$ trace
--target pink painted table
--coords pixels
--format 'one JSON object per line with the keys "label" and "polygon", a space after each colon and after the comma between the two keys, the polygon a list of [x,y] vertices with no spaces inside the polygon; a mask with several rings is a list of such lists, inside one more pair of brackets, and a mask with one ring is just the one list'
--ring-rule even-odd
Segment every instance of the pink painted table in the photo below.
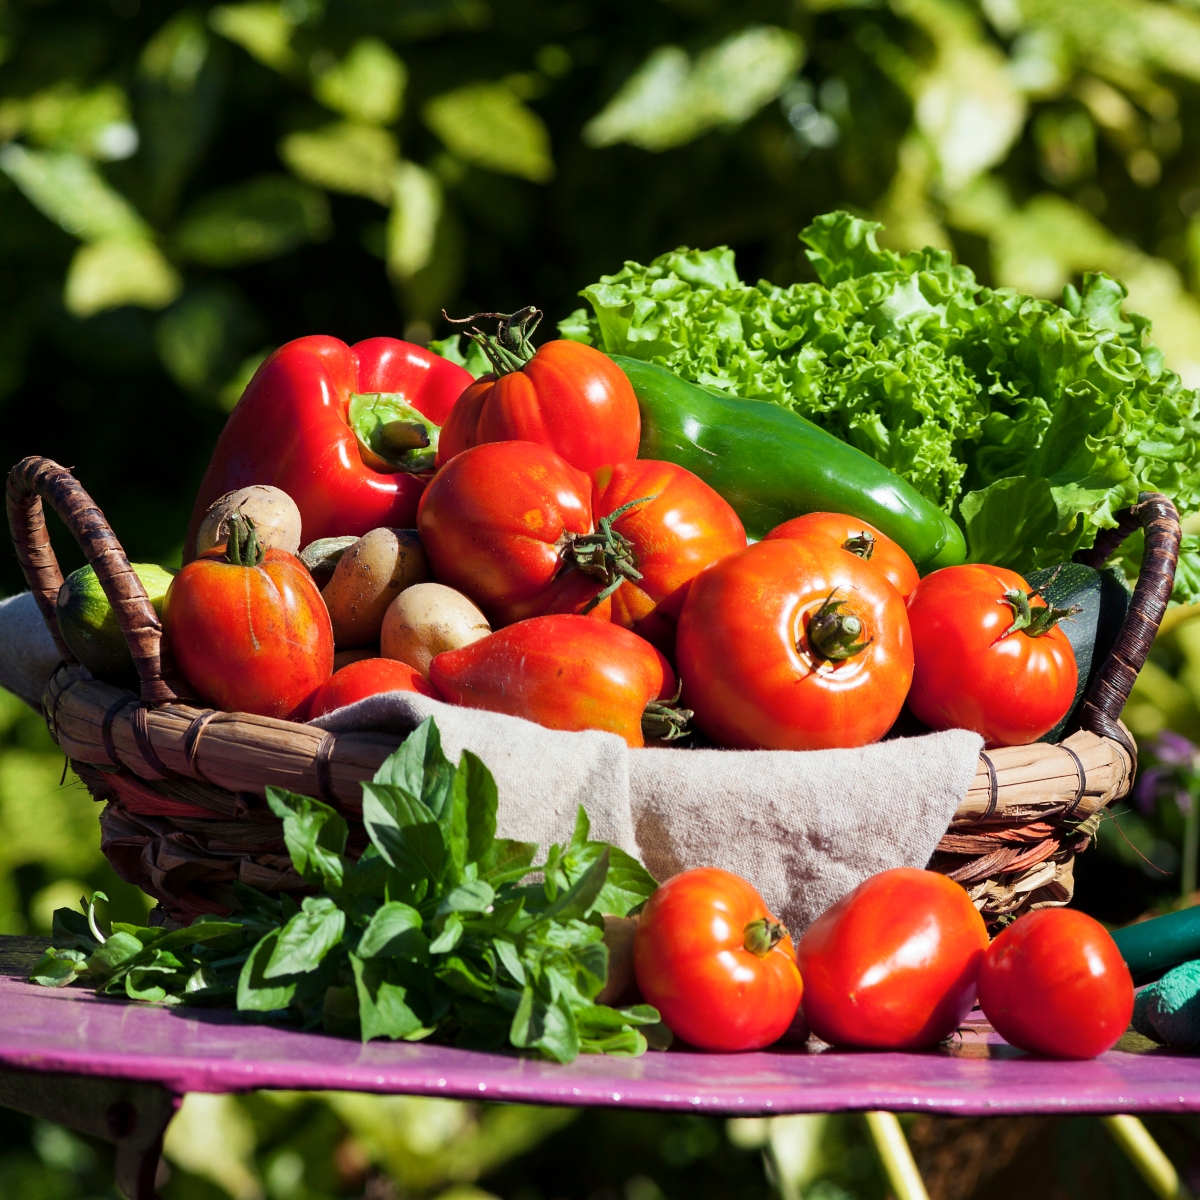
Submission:
{"label": "pink painted table", "polygon": [[[46,1115],[45,1096],[71,1078],[68,1101],[89,1087],[116,1088],[120,1096],[105,1108],[108,1132],[138,1176],[119,1180],[129,1196],[152,1196],[152,1166],[147,1165],[178,1098],[188,1091],[228,1092],[268,1088],[350,1090],[567,1105],[622,1105],[720,1115],[862,1110],[920,1111],[963,1116],[1200,1111],[1200,1057],[1172,1054],[1133,1035],[1094,1062],[1068,1063],[1035,1059],[1008,1046],[975,1014],[948,1048],[922,1053],[855,1052],[801,1047],[738,1055],[712,1055],[680,1049],[629,1059],[586,1056],[569,1065],[427,1044],[354,1041],[245,1022],[232,1012],[166,1008],[99,999],[84,989],[49,990],[29,984],[23,978],[40,944],[32,939],[0,939],[0,1069],[0,1102]],[[42,1109],[22,1099],[21,1086],[40,1089]]]}

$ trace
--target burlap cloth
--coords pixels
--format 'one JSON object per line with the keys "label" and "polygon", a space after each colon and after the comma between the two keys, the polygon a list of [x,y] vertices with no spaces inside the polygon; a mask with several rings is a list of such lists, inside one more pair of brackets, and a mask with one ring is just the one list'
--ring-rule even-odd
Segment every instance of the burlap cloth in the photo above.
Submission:
{"label": "burlap cloth", "polygon": [[[807,752],[629,749],[621,738],[600,732],[561,733],[509,716],[455,707],[411,693],[395,692],[361,701],[313,723],[336,732],[381,730],[404,734],[432,714],[436,718],[447,754],[455,761],[465,747],[478,754],[495,775],[499,791],[498,834],[548,845],[569,840],[580,803],[588,810],[594,837],[614,843],[639,858],[659,881],[693,866],[716,865],[749,879],[792,932],[799,933],[822,911],[871,874],[896,866],[924,867],[973,778],[982,742],[973,732],[957,731],[893,740],[859,749]],[[0,684],[35,707],[59,656],[29,593],[0,602]]]}

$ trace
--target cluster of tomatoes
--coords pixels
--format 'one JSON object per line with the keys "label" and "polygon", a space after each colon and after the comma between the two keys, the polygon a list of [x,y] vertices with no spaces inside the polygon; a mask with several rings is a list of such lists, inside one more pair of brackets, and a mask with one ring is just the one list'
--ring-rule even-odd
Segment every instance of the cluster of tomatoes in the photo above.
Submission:
{"label": "cluster of tomatoes", "polygon": [[672,877],[652,895],[641,915],[634,938],[634,969],[638,988],[677,1036],[698,1048],[725,1051],[755,1050],[780,1040],[803,1041],[809,1031],[834,1046],[911,1051],[935,1045],[954,1033],[977,1000],[994,1029],[1016,1047],[1050,1057],[1084,1060],[1105,1052],[1126,1032],[1135,998],[1130,972],[1111,937],[1098,922],[1078,911],[1050,907],[1021,916],[989,943],[984,923],[962,887],[938,873],[902,867],[874,875],[831,907],[811,925],[795,946],[750,883],[717,868],[698,868]]}

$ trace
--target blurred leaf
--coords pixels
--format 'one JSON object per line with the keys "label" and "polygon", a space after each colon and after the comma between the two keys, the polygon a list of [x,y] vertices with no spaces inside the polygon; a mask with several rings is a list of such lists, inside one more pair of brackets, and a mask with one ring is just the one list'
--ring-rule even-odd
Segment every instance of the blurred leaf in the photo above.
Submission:
{"label": "blurred leaf", "polygon": [[357,41],[341,62],[317,75],[313,89],[314,94],[321,103],[352,119],[382,125],[394,122],[401,113],[407,72],[403,63],[386,44],[374,37]]}
{"label": "blurred leaf", "polygon": [[262,175],[202,197],[186,212],[175,232],[174,243],[176,251],[187,260],[215,267],[229,267],[271,258],[286,253],[307,242],[324,240],[332,232],[327,201],[321,192],[283,175]]}
{"label": "blurred leaf", "polygon": [[209,41],[204,25],[195,13],[185,11],[172,18],[148,41],[142,51],[139,66],[143,77],[165,85],[178,93],[188,93],[194,88],[209,56]]}
{"label": "blurred leaf", "polygon": [[253,2],[236,5],[223,5],[213,8],[209,15],[209,23],[214,31],[240,46],[261,63],[283,73],[295,73],[299,68],[299,59],[290,45],[295,26],[283,4]]}
{"label": "blurred leaf", "polygon": [[740,124],[780,94],[803,62],[804,44],[795,33],[772,26],[750,26],[701,54],[693,65],[685,51],[676,46],[662,46],[653,52],[606,107],[584,127],[583,138],[590,146],[606,146],[624,141],[655,152],[684,144],[713,128]]}
{"label": "blurred leaf", "polygon": [[226,412],[231,412],[259,368],[275,347],[268,347],[246,357],[229,380],[220,389],[217,396],[219,407]]}
{"label": "blurred leaf", "polygon": [[291,133],[279,145],[279,155],[293,172],[308,182],[331,190],[368,197],[386,206],[391,202],[394,175],[399,158],[395,137],[373,125],[351,122],[335,122],[314,130]]}
{"label": "blurred leaf", "polygon": [[125,92],[113,83],[103,84],[88,92],[81,92],[73,82],[61,82],[24,100],[7,100],[0,107],[0,129],[8,139],[24,131],[35,144],[48,149],[71,151],[101,160],[118,160],[130,157],[138,148],[138,134],[131,121]]}
{"label": "blurred leaf", "polygon": [[254,1154],[258,1138],[253,1122],[234,1096],[198,1093],[188,1093],[170,1123],[164,1138],[163,1154],[171,1164],[216,1185],[235,1200],[260,1200],[263,1193],[258,1177]]}
{"label": "blurred leaf", "polygon": [[[230,286],[208,285],[189,290],[156,324],[155,337],[161,360],[176,383],[187,392],[199,396],[213,396],[238,373],[248,351],[262,336],[261,320],[238,290]],[[255,359],[251,374],[261,360]]]}
{"label": "blurred leaf", "polygon": [[31,151],[16,142],[0,148],[0,167],[39,210],[69,233],[86,241],[105,239],[134,239],[148,235],[149,228],[129,202],[110,186],[89,160],[75,153]]}
{"label": "blurred leaf", "polygon": [[545,183],[554,176],[549,133],[541,119],[502,84],[479,83],[437,96],[424,106],[423,115],[425,122],[451,152],[466,162],[487,169],[528,179],[536,183]]}
{"label": "blurred leaf", "polygon": [[67,274],[64,297],[68,310],[76,316],[87,317],[103,310],[129,304],[151,309],[163,308],[172,302],[180,292],[183,282],[155,244],[148,239],[115,237],[85,244],[76,251]]}
{"label": "blurred leaf", "polygon": [[407,279],[429,264],[434,254],[437,228],[443,205],[442,188],[435,176],[415,163],[405,161],[398,166],[393,177],[393,203],[387,226],[386,250],[389,273],[395,279]]}

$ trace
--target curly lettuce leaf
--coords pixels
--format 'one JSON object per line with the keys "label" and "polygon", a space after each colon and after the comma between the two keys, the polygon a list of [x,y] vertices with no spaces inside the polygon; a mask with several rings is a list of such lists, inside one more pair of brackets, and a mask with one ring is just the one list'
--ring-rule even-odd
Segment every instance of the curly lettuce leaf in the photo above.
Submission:
{"label": "curly lettuce leaf", "polygon": [[[901,255],[877,246],[877,224],[841,212],[818,217],[801,235],[820,282],[780,286],[740,282],[730,249],[676,250],[644,266],[633,262],[582,291],[593,312],[576,311],[560,326],[564,336],[658,363],[694,381],[793,409],[892,468],[965,526],[972,559],[1024,569],[1053,565],[1085,547],[1143,490],[1163,491],[1184,514],[1200,508],[1200,398],[1164,366],[1145,317],[1121,311],[1126,289],[1107,275],[1086,275],[1080,291],[1068,287],[1061,305],[1002,289],[986,288],[945,252],[933,248]],[[1174,598],[1200,599],[1200,558],[1190,539],[1185,545]],[[1127,566],[1136,572],[1137,546],[1126,549]]]}

